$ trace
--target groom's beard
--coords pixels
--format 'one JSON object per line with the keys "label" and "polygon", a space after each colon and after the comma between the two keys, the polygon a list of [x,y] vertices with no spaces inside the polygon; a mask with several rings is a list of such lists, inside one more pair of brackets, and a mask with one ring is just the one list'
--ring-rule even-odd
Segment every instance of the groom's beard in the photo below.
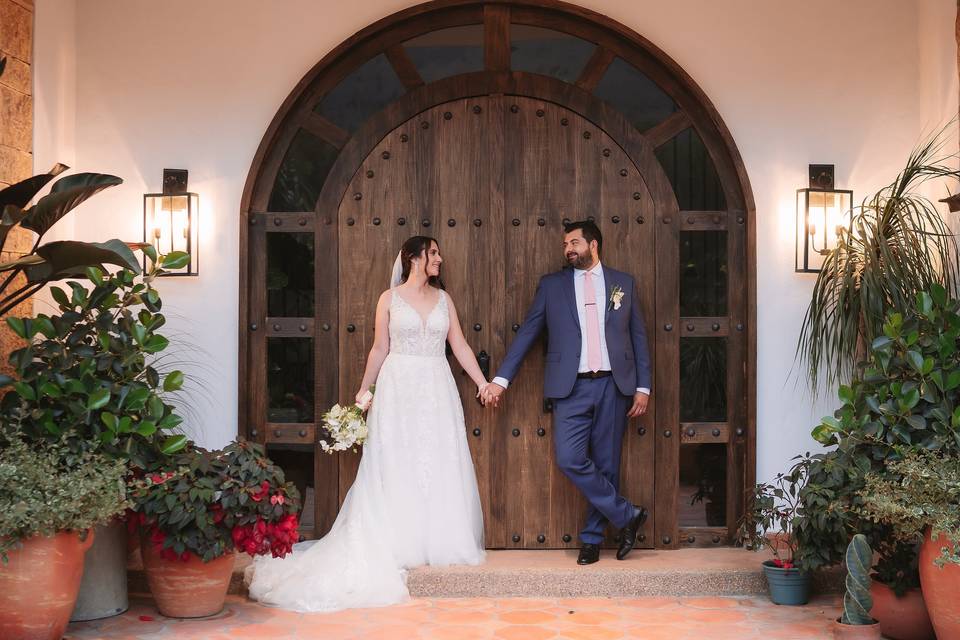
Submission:
{"label": "groom's beard", "polygon": [[584,253],[568,252],[566,256],[569,264],[576,269],[586,270],[590,268],[593,262],[592,257],[589,251]]}

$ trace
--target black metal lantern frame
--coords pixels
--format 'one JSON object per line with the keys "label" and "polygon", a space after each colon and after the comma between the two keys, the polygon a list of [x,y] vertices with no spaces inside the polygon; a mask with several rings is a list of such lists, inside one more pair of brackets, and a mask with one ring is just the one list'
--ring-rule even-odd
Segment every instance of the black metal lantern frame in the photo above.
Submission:
{"label": "black metal lantern frame", "polygon": [[[164,169],[163,193],[144,193],[143,221],[144,225],[144,242],[153,245],[158,254],[168,254],[175,251],[185,251],[190,257],[186,265],[180,269],[165,272],[163,276],[197,276],[199,272],[199,194],[187,191],[187,171]],[[144,256],[144,269],[147,269],[147,260]]]}
{"label": "black metal lantern frame", "polygon": [[850,214],[852,208],[853,194],[852,190],[833,189],[834,173],[834,165],[810,165],[810,186],[796,191],[796,238],[795,273],[820,273],[826,255],[837,246],[837,241],[844,231],[849,232],[851,223]]}

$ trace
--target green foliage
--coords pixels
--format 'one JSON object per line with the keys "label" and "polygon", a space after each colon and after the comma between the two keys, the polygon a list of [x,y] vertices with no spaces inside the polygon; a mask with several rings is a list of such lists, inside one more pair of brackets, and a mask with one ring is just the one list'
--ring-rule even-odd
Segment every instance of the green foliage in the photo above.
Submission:
{"label": "green foliage", "polygon": [[[769,547],[775,556],[775,565],[793,569],[799,551],[797,538],[794,534],[794,528],[802,507],[799,494],[807,481],[809,470],[814,458],[808,454],[794,458],[795,463],[787,474],[778,474],[772,483],[757,483],[748,505],[750,509],[740,524],[737,536],[738,544],[747,545],[754,549]],[[783,548],[787,553],[785,558],[781,555]]]}
{"label": "green foliage", "polygon": [[296,514],[301,500],[294,484],[285,482],[282,470],[271,462],[260,445],[240,440],[219,451],[206,451],[191,445],[168,460],[164,467],[134,483],[132,487],[134,506],[150,543],[171,559],[192,552],[207,562],[237,548],[253,554],[270,552],[283,556],[297,537]]}
{"label": "green foliage", "polygon": [[62,440],[40,443],[30,442],[15,432],[7,432],[0,441],[0,551],[5,561],[7,552],[22,540],[38,535],[48,536],[64,530],[82,531],[122,514],[128,505],[125,494],[124,479],[127,469],[123,463],[89,451],[74,455]]}
{"label": "green foliage", "polygon": [[168,346],[168,340],[158,332],[165,324],[160,297],[152,284],[170,258],[146,251],[151,260],[151,270],[142,278],[126,269],[109,274],[94,266],[86,269],[87,284],[70,280],[69,291],[56,286],[50,290],[59,307],[59,314],[6,320],[13,331],[29,343],[9,356],[17,377],[0,380],[0,384],[13,385],[0,405],[6,423],[15,424],[33,439],[58,439],[65,435],[75,451],[100,445],[105,453],[129,460],[134,467],[149,468],[162,454],[174,453],[185,445],[186,437],[173,433],[182,420],[164,400],[164,394],[181,388],[184,374],[176,370],[162,376],[150,362]]}
{"label": "green foliage", "polygon": [[817,278],[798,341],[797,358],[805,365],[811,386],[816,389],[821,378],[831,384],[850,377],[867,347],[883,333],[885,320],[890,310],[907,315],[915,310],[916,294],[938,285],[950,292],[958,285],[956,241],[934,204],[920,193],[926,182],[933,179],[957,179],[960,175],[954,165],[954,155],[943,152],[954,121],[921,143],[910,155],[904,168],[891,184],[865,199],[852,213],[851,230],[840,235],[836,248],[827,254]]}
{"label": "green foliage", "polygon": [[[13,260],[0,262],[0,317],[51,282],[82,275],[87,267],[97,267],[103,271],[105,265],[112,265],[138,273],[140,268],[133,252],[127,244],[116,239],[101,243],[70,241],[53,242],[41,245],[41,240],[49,229],[75,208],[104,189],[121,184],[121,178],[104,174],[80,173],[56,180],[48,194],[42,197],[32,206],[25,208],[37,193],[48,183],[69,167],[58,163],[48,173],[35,176],[0,190],[0,252],[10,232],[18,225],[37,234],[36,242],[29,253]],[[26,277],[25,283],[16,279],[22,272]]]}
{"label": "green foliage", "polygon": [[950,455],[914,450],[906,453],[903,459],[891,462],[887,470],[870,473],[866,479],[865,487],[861,494],[863,499],[862,514],[866,519],[876,522],[892,523],[892,535],[906,544],[916,545],[929,527],[935,535],[944,534],[951,542],[941,547],[942,555],[935,561],[939,567],[945,563],[960,564],[960,458],[955,454]]}
{"label": "green foliage", "polygon": [[851,540],[846,550],[845,559],[847,570],[845,581],[846,589],[843,601],[843,613],[841,619],[842,624],[853,625],[870,625],[876,622],[869,614],[873,605],[873,601],[870,589],[871,582],[870,571],[873,553],[864,534],[855,534]]}
{"label": "green foliage", "polygon": [[960,301],[949,298],[943,287],[936,285],[916,295],[915,311],[905,316],[891,309],[883,325],[883,334],[873,341],[859,376],[838,391],[841,407],[812,431],[817,441],[837,448],[817,457],[801,495],[804,511],[795,528],[802,547],[799,563],[808,570],[839,563],[852,532],[863,532],[879,555],[877,576],[899,593],[918,585],[915,545],[890,534],[896,522],[864,519],[861,515],[867,474],[883,472],[909,449],[939,451],[952,456],[960,455],[960,354],[956,346],[960,331]]}

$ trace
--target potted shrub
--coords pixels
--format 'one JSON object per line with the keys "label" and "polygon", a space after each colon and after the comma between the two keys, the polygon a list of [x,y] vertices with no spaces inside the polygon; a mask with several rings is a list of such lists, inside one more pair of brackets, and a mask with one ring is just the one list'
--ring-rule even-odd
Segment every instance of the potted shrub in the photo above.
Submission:
{"label": "potted shrub", "polygon": [[[915,310],[905,315],[889,310],[879,336],[869,346],[869,357],[850,384],[839,387],[840,408],[813,430],[813,436],[823,444],[835,448],[819,456],[811,466],[807,483],[800,493],[804,507],[794,529],[800,542],[799,565],[807,571],[839,563],[852,532],[864,533],[878,556],[874,586],[874,615],[892,638],[924,640],[930,637],[930,627],[922,622],[927,612],[922,600],[917,562],[918,541],[893,534],[893,523],[862,516],[866,475],[881,472],[909,450],[934,450],[946,456],[960,455],[953,414],[960,401],[960,350],[956,349],[960,323],[960,302],[949,297],[943,286],[935,285],[916,295]],[[885,625],[903,623],[898,631]]]}
{"label": "potted shrub", "polygon": [[845,557],[847,572],[845,580],[846,589],[843,600],[843,611],[834,628],[834,637],[839,639],[868,640],[881,638],[880,624],[870,615],[873,604],[870,587],[871,583],[870,574],[873,553],[864,534],[856,534],[849,543]]}
{"label": "potted shrub", "polygon": [[12,428],[0,437],[0,611],[0,637],[9,640],[59,640],[67,626],[77,595],[84,563],[84,553],[93,541],[92,527],[122,513],[127,505],[124,493],[125,464],[90,451],[75,452],[64,440],[40,443],[29,442]]}
{"label": "potted shrub", "polygon": [[794,523],[801,508],[799,493],[806,481],[809,467],[813,459],[808,455],[795,457],[797,461],[787,474],[778,474],[772,483],[761,483],[756,485],[752,499],[752,507],[741,524],[738,533],[738,542],[754,549],[770,548],[774,557],[763,562],[763,569],[768,583],[771,599],[775,604],[800,605],[808,603],[810,588],[810,573],[797,567],[795,559],[798,551],[798,542],[794,532]]}
{"label": "potted shrub", "polygon": [[[143,249],[152,266],[140,277],[130,268],[107,274],[98,267],[86,267],[86,282],[68,281],[68,290],[52,286],[51,293],[58,306],[56,313],[28,318],[8,318],[9,327],[28,344],[11,355],[16,377],[0,381],[13,386],[0,405],[3,416],[20,424],[26,436],[37,441],[65,437],[75,450],[95,448],[109,456],[126,462],[133,473],[142,474],[166,454],[182,449],[187,438],[173,432],[182,420],[164,398],[181,387],[184,375],[177,370],[162,375],[153,363],[169,342],[159,332],[165,322],[159,296],[151,284],[166,268],[184,261],[187,254],[157,255],[151,246]],[[123,523],[119,520],[99,526],[86,568],[74,620],[89,620],[117,614],[127,609],[126,538]]]}
{"label": "potted shrub", "polygon": [[[891,524],[894,535],[907,542],[921,542],[919,569],[924,598],[937,637],[944,638],[960,637],[960,611],[956,605],[960,600],[960,456],[909,450],[901,460],[892,462],[887,472],[869,474],[863,494],[865,515],[874,520]],[[960,426],[960,407],[954,415],[954,424]]]}
{"label": "potted shrub", "polygon": [[299,496],[293,484],[284,482],[283,472],[268,459],[260,445],[240,440],[219,451],[208,452],[193,446],[171,458],[167,467],[147,475],[133,484],[132,495],[141,528],[143,561],[149,585],[161,613],[170,617],[201,617],[215,614],[222,609],[233,569],[235,552],[259,555],[270,553],[276,557],[284,557],[299,538],[297,518]]}

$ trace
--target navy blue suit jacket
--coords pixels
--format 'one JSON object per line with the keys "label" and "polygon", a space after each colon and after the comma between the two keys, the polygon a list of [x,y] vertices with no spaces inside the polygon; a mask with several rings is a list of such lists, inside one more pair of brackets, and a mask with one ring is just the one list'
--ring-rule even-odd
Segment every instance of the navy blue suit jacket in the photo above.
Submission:
{"label": "navy blue suit jacket", "polygon": [[[543,276],[540,281],[532,304],[496,375],[512,382],[519,369],[521,362],[544,328],[548,331],[548,347],[545,360],[544,396],[548,398],[564,398],[570,395],[575,384],[580,363],[582,334],[577,310],[573,268],[568,268]],[[644,322],[637,297],[634,278],[628,274],[604,266],[603,270],[606,289],[605,336],[613,378],[622,394],[632,396],[642,387],[652,389],[650,362]],[[624,292],[619,309],[614,309],[610,301],[612,291],[617,285]]]}

